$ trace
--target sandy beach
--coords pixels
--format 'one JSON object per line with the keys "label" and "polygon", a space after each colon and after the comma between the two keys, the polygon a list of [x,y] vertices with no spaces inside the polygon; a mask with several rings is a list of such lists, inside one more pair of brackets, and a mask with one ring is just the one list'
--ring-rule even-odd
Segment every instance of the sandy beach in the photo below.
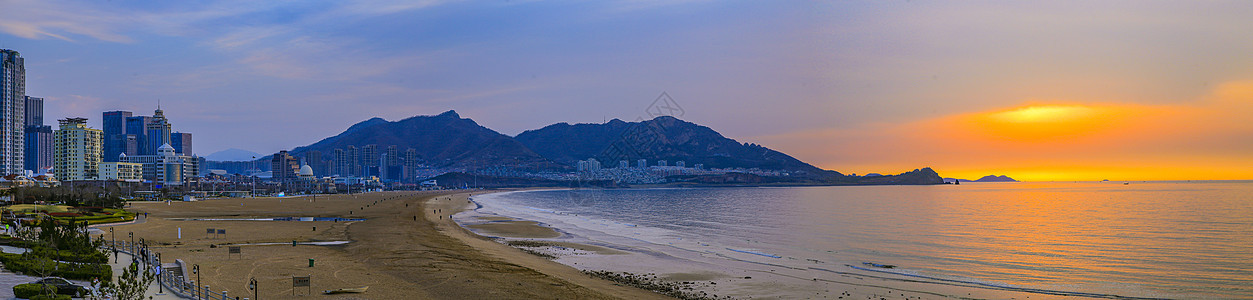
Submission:
{"label": "sandy beach", "polygon": [[[131,209],[149,214],[143,223],[114,226],[114,236],[121,240],[129,239],[128,233],[133,232],[136,240],[144,238],[166,263],[177,259],[200,266],[202,283],[217,291],[227,290],[233,296],[252,297],[247,285],[251,277],[259,281],[259,298],[403,299],[661,299],[662,295],[590,277],[575,269],[474,234],[456,225],[449,216],[472,205],[467,199],[469,192],[385,192],[378,193],[308,197],[211,199],[193,202],[157,202],[135,203]],[[226,220],[256,217],[334,217],[367,219],[363,221],[258,221]],[[321,295],[323,290],[369,286],[369,291],[361,294]],[[292,289],[292,276],[312,276],[312,294],[306,287]],[[327,246],[305,245],[291,246],[291,241],[304,242],[350,241],[346,244]],[[242,245],[242,255],[228,255],[226,245]],[[206,235],[206,228],[226,229],[225,235]],[[541,236],[552,235],[541,230],[527,229]],[[315,267],[309,267],[309,259],[315,259]]]}

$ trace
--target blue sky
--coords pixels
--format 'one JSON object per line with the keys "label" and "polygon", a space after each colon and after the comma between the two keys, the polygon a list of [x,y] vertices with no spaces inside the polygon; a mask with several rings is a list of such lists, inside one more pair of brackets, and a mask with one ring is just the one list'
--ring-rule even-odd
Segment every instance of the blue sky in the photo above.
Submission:
{"label": "blue sky", "polygon": [[[889,156],[863,150],[891,147],[880,139],[914,123],[961,114],[1011,109],[1035,103],[1106,103],[1148,105],[1189,105],[1201,102],[1221,84],[1253,79],[1253,5],[1246,2],[1120,1],[980,2],[895,1],[845,2],[760,1],[487,1],[175,1],[169,2],[0,0],[0,48],[19,50],[27,60],[28,94],[47,98],[48,119],[83,115],[98,125],[101,111],[122,109],[149,115],[159,99],[177,130],[195,133],[195,151],[201,155],[232,147],[267,153],[306,145],[374,116],[393,120],[454,110],[508,136],[556,122],[596,122],[616,118],[635,121],[658,94],[666,92],[685,108],[684,119],[712,127],[726,136],[775,148],[822,167],[854,172],[892,172],[919,166],[987,168],[997,162],[952,161],[902,150]],[[1235,128],[1216,138],[1239,138],[1245,128]]]}

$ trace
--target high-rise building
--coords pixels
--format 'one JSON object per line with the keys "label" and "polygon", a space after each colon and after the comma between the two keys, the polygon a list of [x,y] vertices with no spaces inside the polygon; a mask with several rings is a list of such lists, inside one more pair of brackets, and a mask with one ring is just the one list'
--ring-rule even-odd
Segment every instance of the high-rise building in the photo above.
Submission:
{"label": "high-rise building", "polygon": [[401,182],[412,182],[415,180],[417,169],[419,163],[417,155],[417,150],[414,148],[407,148],[404,155],[404,168]]}
{"label": "high-rise building", "polygon": [[25,169],[30,170],[37,174],[42,172],[53,166],[53,130],[51,126],[43,125],[38,126],[27,126],[25,130]]}
{"label": "high-rise building", "polygon": [[395,181],[401,179],[403,175],[403,168],[401,161],[400,154],[396,145],[389,145],[386,149],[383,162],[384,162],[384,167],[383,178],[389,180]]}
{"label": "high-rise building", "polygon": [[0,175],[21,173],[24,168],[25,115],[26,111],[24,107],[26,101],[24,60],[16,50],[0,49]]}
{"label": "high-rise building", "polygon": [[647,160],[645,159],[638,159],[637,162],[636,167],[639,168],[646,168],[647,166]]}
{"label": "high-rise building", "polygon": [[162,110],[158,108],[155,111],[150,122],[146,126],[145,143],[144,147],[152,150],[146,150],[149,151],[156,152],[156,149],[162,146],[168,144],[172,146],[171,136],[172,130],[172,126],[163,114]]}
{"label": "high-rise building", "polygon": [[41,173],[45,170],[52,167],[52,145],[53,139],[51,126],[44,125],[44,98],[25,96],[24,104],[25,108],[24,116],[24,169],[33,171],[35,173]]}
{"label": "high-rise building", "polygon": [[134,136],[134,147],[128,144],[127,148],[133,148],[134,152],[126,151],[122,152],[128,155],[155,155],[155,149],[149,149],[145,147],[147,140],[146,136],[147,125],[152,122],[153,117],[147,116],[134,116],[132,117],[126,117],[125,128],[126,134]]}
{"label": "high-rise building", "polygon": [[272,179],[279,182],[287,182],[296,178],[301,168],[301,166],[296,158],[290,155],[285,149],[272,156],[271,165]]}
{"label": "high-rise building", "polygon": [[349,158],[346,151],[343,149],[336,148],[333,152],[333,159],[332,159],[335,163],[334,174],[345,177],[350,176],[349,171]]}
{"label": "high-rise building", "polygon": [[193,156],[192,141],[192,134],[190,133],[175,132],[171,134],[171,144],[179,155]]}
{"label": "high-rise building", "polygon": [[24,96],[25,99],[24,104],[24,126],[44,125],[44,98],[27,96]]}
{"label": "high-rise building", "polygon": [[327,175],[326,170],[326,164],[322,157],[322,152],[315,150],[310,150],[305,153],[305,161],[310,167],[313,170],[314,176],[323,176]]}
{"label": "high-rise building", "polygon": [[86,124],[86,118],[67,118],[59,120],[60,128],[54,134],[54,170],[57,178],[62,181],[93,180],[98,178],[99,167],[102,147],[102,131],[98,129],[88,128]]}
{"label": "high-rise building", "polygon": [[347,157],[348,162],[348,166],[346,170],[347,176],[362,176],[361,167],[360,160],[361,162],[361,157],[359,149],[352,145],[348,145],[345,150]]}
{"label": "high-rise building", "polygon": [[102,161],[109,162],[115,162],[119,160],[119,155],[123,153],[130,155],[138,155],[134,146],[128,144],[135,139],[134,133],[127,130],[127,119],[132,117],[132,112],[126,111],[108,111],[103,113],[103,122],[104,146],[103,150]]}
{"label": "high-rise building", "polygon": [[380,158],[376,144],[370,144],[362,147],[361,150],[361,163],[363,170],[361,176],[379,176],[379,164]]}

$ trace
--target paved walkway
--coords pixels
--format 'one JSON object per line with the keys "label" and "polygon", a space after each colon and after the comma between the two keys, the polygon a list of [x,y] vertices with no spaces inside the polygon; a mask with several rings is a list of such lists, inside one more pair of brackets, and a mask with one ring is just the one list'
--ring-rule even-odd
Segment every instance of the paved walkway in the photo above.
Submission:
{"label": "paved walkway", "polygon": [[[111,256],[108,264],[112,267],[115,279],[122,274],[124,268],[130,265],[134,257],[123,252],[118,252],[117,264],[116,264]],[[145,294],[145,300],[151,295],[152,299],[184,299],[167,290],[165,293],[159,293],[158,282],[154,280]]]}

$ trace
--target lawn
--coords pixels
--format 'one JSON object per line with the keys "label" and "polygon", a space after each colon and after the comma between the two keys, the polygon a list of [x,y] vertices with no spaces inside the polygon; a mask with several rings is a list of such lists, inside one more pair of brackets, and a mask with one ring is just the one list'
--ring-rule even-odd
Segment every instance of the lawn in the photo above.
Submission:
{"label": "lawn", "polygon": [[78,221],[86,221],[89,225],[108,223],[124,222],[134,220],[135,214],[121,209],[111,209],[107,208],[101,209],[97,212],[89,212],[63,205],[46,205],[19,204],[2,207],[15,213],[34,213],[42,211],[46,211],[54,219],[60,221],[68,221],[72,219]]}

